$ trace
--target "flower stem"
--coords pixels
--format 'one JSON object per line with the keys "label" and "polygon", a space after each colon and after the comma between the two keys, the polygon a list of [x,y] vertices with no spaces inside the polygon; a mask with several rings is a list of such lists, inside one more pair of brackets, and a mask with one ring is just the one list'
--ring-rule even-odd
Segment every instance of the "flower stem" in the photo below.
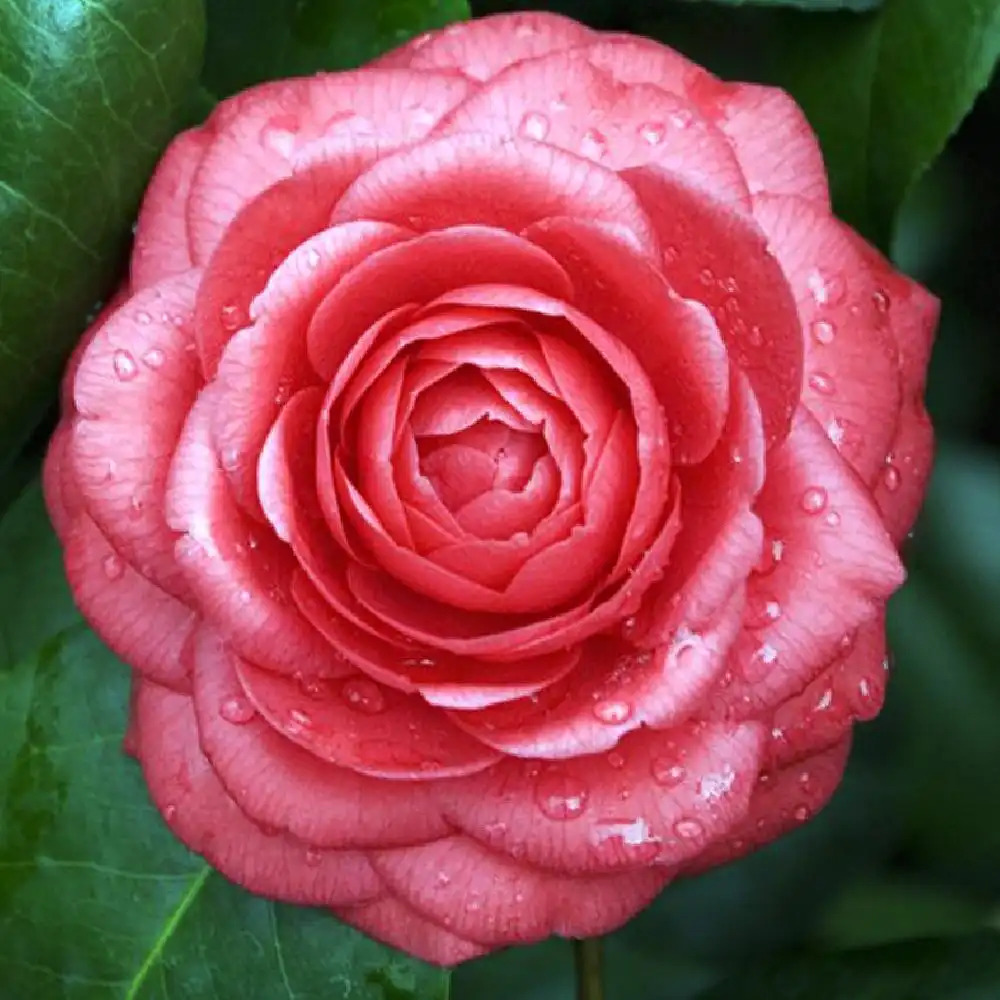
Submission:
{"label": "flower stem", "polygon": [[603,942],[601,938],[588,938],[573,940],[577,991],[577,1000],[604,1000],[603,965]]}

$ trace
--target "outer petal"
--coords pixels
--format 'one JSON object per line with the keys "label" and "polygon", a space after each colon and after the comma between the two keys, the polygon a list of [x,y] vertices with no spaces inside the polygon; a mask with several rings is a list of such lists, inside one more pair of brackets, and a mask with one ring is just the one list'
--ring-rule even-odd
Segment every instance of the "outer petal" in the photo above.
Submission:
{"label": "outer petal", "polygon": [[187,221],[186,207],[193,179],[212,140],[211,127],[188,130],[174,138],[159,163],[146,191],[136,225],[130,269],[130,283],[136,291],[175,275],[180,274],[194,266]]}
{"label": "outer petal", "polygon": [[674,172],[696,187],[704,187],[724,201],[732,201],[749,210],[750,200],[746,181],[727,139],[688,100],[646,83],[624,87],[608,73],[588,62],[588,49],[581,48],[515,64],[475,92],[443,120],[436,133],[484,132],[501,137],[521,136],[546,143],[618,170],[652,163]]}
{"label": "outer petal", "polygon": [[353,907],[337,907],[334,911],[342,919],[375,939],[436,965],[451,966],[484,954],[489,949],[453,934],[442,926],[431,922],[416,913],[411,907],[392,897],[385,897],[369,903]]}
{"label": "outer petal", "polygon": [[772,446],[786,435],[801,394],[803,357],[802,333],[794,298],[779,264],[770,252],[764,234],[750,217],[681,183],[677,178],[651,168],[639,168],[622,173],[640,197],[664,249],[663,270],[670,284],[684,297],[702,302],[710,309],[729,351],[730,360],[741,368],[750,381],[762,413],[768,446]]}
{"label": "outer petal", "polygon": [[872,481],[875,471],[881,466],[894,433],[900,405],[900,367],[897,348],[876,307],[877,286],[863,258],[837,222],[825,209],[799,198],[760,196],[755,201],[755,213],[795,295],[802,328],[806,333],[802,399],[844,457],[867,483]]}
{"label": "outer petal", "polygon": [[187,208],[193,258],[197,264],[206,262],[229,224],[244,205],[267,188],[291,174],[302,153],[308,157],[309,145],[319,140],[377,136],[381,145],[398,147],[422,138],[467,92],[468,83],[456,74],[368,68],[354,72],[323,74],[263,84],[242,92],[218,105],[208,122],[216,135],[195,176]]}
{"label": "outer petal", "polygon": [[314,673],[336,676],[346,672],[345,664],[295,609],[288,591],[295,562],[290,552],[267,531],[260,531],[239,509],[229,491],[208,433],[214,399],[211,387],[202,393],[189,415],[174,462],[167,497],[167,518],[172,528],[182,534],[175,547],[175,555],[206,619],[221,631],[240,653],[270,668],[293,675],[306,663]]}
{"label": "outer petal", "polygon": [[264,830],[252,823],[228,796],[199,747],[197,724],[191,699],[147,682],[140,686],[135,706],[139,756],[152,799],[174,832],[188,847],[200,854],[227,877],[255,894],[307,905],[354,905],[378,896],[383,887],[362,853],[313,848],[287,835]]}
{"label": "outer petal", "polygon": [[713,717],[756,715],[800,690],[836,656],[843,635],[875,617],[904,577],[898,556],[866,488],[841,461],[813,418],[801,409],[786,444],[770,455],[767,481],[755,507],[770,538],[784,541],[783,557],[770,573],[751,577],[745,630],[734,647],[732,664],[735,680],[706,705],[706,712]]}
{"label": "outer petal", "polygon": [[199,622],[196,614],[128,565],[109,543],[89,516],[81,515],[75,519],[66,536],[64,556],[67,575],[76,605],[100,637],[125,663],[152,681],[183,692],[190,689],[188,643]]}
{"label": "outer petal", "polygon": [[484,81],[517,62],[580,45],[597,37],[595,33],[570,18],[547,12],[523,12],[479,18],[465,23],[452,25],[440,31],[425,34],[376,60],[379,66],[400,66],[423,70],[455,70],[475,80]]}
{"label": "outer petal", "polygon": [[456,934],[491,946],[530,943],[552,935],[581,938],[604,934],[620,926],[655,897],[670,878],[670,872],[660,867],[619,874],[566,877],[539,871],[492,852],[465,835],[456,835],[421,846],[373,853],[371,862],[392,893],[436,924],[447,926]]}
{"label": "outer petal", "polygon": [[722,839],[712,844],[701,854],[684,867],[682,874],[693,875],[736,859],[772,842],[813,817],[824,807],[840,783],[850,747],[850,738],[846,737],[838,744],[807,759],[785,768],[762,774],[754,791],[745,817]]}
{"label": "outer petal", "polygon": [[425,231],[466,224],[489,225],[516,233],[540,219],[566,215],[618,225],[631,231],[638,244],[651,253],[657,244],[650,222],[629,186],[613,172],[584,159],[546,145],[522,139],[501,139],[475,133],[433,139],[385,158],[361,176],[339,201],[332,218],[335,223],[356,219],[378,219]]}
{"label": "outer petal", "polygon": [[671,867],[693,857],[743,818],[756,777],[764,738],[763,727],[757,723],[685,726],[666,732],[644,730],[631,734],[607,757],[583,756],[555,764],[508,759],[475,776],[437,784],[446,819],[474,839],[521,862],[563,873],[607,872],[648,867],[652,863]]}
{"label": "outer petal", "polygon": [[247,697],[268,722],[285,736],[320,759],[377,778],[416,781],[473,773],[487,767],[500,756],[458,730],[444,714],[430,707],[419,698],[379,687],[369,680],[358,677],[346,679],[340,689],[316,700],[292,680],[240,660],[235,669]]}
{"label": "outer petal", "polygon": [[[403,784],[378,780],[327,763],[290,741],[253,710],[237,677],[233,657],[217,636],[203,627],[194,642],[194,696],[201,746],[228,792],[248,816],[259,826],[284,830],[303,841],[319,847],[338,848],[381,847],[415,844],[446,835],[449,830],[427,785],[421,783]],[[343,696],[344,686],[317,679],[302,678],[302,689],[312,700]],[[355,680],[346,692],[365,693]]]}
{"label": "outer petal", "polygon": [[191,350],[191,314],[199,273],[192,270],[137,293],[100,327],[81,358],[74,381],[74,399],[78,414],[69,455],[86,508],[123,559],[168,591],[182,598],[190,594],[173,561],[174,536],[163,517],[163,500],[169,468],[187,414],[201,382]]}

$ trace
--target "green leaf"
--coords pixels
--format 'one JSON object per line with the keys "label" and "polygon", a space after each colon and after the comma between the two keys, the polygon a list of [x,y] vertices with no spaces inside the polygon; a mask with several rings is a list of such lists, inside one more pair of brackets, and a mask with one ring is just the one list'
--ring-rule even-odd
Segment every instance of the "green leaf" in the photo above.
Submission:
{"label": "green leaf", "polygon": [[826,12],[838,10],[865,11],[876,9],[882,4],[884,0],[687,0],[687,2],[710,2],[734,6],[791,7],[813,12]]}
{"label": "green leaf", "polygon": [[281,0],[207,0],[208,36],[203,84],[220,98],[258,82],[293,75],[355,67],[422,32],[470,17],[468,0]]}
{"label": "green leaf", "polygon": [[174,839],[148,799],[139,767],[120,751],[128,698],[128,673],[77,617],[63,579],[57,545],[47,525],[38,486],[31,486],[0,525],[0,596],[4,609],[0,673],[0,990],[5,998],[57,997],[61,1000],[283,1000],[445,1000],[447,975],[380,946],[344,926],[324,911],[278,905],[251,896],[224,880]]}
{"label": "green leaf", "polygon": [[109,293],[122,259],[141,194],[173,126],[174,116],[198,74],[202,54],[204,22],[201,0],[0,0],[0,289],[0,469],[5,465],[50,403],[58,372],[96,302]]}
{"label": "green leaf", "polygon": [[988,81],[1000,52],[1000,0],[886,0],[879,12],[865,17],[847,13],[821,18],[800,18],[790,25],[782,56],[773,69],[775,81],[785,85],[802,104],[822,142],[832,180],[835,203],[841,214],[884,247],[888,247],[897,213],[918,179],[941,151]]}
{"label": "green leaf", "polygon": [[1000,993],[1000,935],[987,932],[965,938],[913,942],[823,956],[792,956],[764,969],[745,971],[701,995],[700,1000],[864,1000],[994,1000]]}

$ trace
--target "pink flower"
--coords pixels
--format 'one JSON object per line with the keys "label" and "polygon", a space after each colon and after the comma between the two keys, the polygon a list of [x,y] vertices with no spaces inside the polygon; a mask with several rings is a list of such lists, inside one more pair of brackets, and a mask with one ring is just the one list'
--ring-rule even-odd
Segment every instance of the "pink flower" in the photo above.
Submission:
{"label": "pink flower", "polygon": [[554,15],[522,14],[480,20],[422,37],[359,71],[277,82],[235,96],[170,146],[145,196],[127,285],[86,337],[66,378],[65,411],[46,462],[46,493],[78,604],[100,635],[135,671],[129,749],[140,759],[152,797],[177,836],[233,880],[264,896],[323,906],[381,940],[442,964],[549,935],[594,936],[623,924],[674,878],[731,860],[805,821],[823,805],[841,777],[854,720],[873,717],[883,700],[884,602],[903,579],[896,548],[915,518],[932,456],[921,391],[938,304],[832,216],[819,148],[800,110],[780,90],[722,82],[666,47],[634,37],[602,35]]}

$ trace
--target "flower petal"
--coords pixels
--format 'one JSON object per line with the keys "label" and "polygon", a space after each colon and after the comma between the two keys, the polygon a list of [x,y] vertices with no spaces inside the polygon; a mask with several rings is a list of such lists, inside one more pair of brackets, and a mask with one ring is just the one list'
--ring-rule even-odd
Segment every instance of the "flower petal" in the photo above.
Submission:
{"label": "flower petal", "polygon": [[293,903],[331,906],[356,904],[380,895],[383,884],[360,852],[317,849],[279,832],[266,832],[252,822],[232,801],[199,748],[199,736],[192,699],[148,682],[141,684],[135,703],[139,756],[152,799],[177,837],[225,876],[253,893]]}

